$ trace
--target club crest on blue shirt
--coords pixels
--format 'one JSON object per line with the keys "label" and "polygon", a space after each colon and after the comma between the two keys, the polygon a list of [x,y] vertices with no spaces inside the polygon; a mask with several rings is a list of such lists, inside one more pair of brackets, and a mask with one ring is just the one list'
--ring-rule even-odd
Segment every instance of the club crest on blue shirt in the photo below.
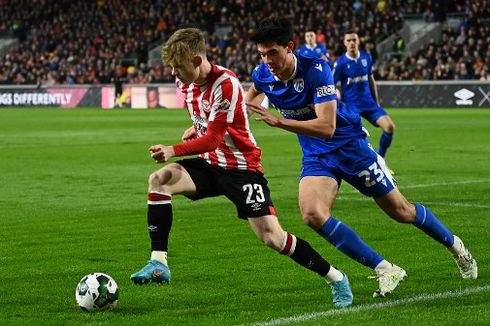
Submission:
{"label": "club crest on blue shirt", "polygon": [[366,59],[362,59],[361,62],[364,67],[368,66],[367,65],[367,60]]}
{"label": "club crest on blue shirt", "polygon": [[304,79],[302,78],[298,78],[293,80],[293,84],[294,88],[298,93],[303,91],[304,89]]}

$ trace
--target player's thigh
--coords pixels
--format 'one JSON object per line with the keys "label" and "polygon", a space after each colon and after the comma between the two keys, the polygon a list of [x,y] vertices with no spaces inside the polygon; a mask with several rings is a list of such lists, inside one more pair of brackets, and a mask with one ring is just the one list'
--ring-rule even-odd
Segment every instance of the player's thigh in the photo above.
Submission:
{"label": "player's thigh", "polygon": [[372,147],[366,139],[356,139],[343,146],[340,150],[342,163],[338,166],[341,171],[341,177],[363,194],[370,197],[382,197],[391,192],[396,185],[396,181],[391,174],[384,160]]}
{"label": "player's thigh", "polygon": [[270,194],[270,190],[267,181],[263,175],[259,173],[248,171],[225,171],[223,168],[218,175],[216,181],[223,193],[229,200],[233,202],[237,209],[238,218],[244,219],[260,217],[268,215],[275,215],[275,211]]}
{"label": "player's thigh", "polygon": [[325,220],[330,216],[332,206],[338,191],[338,181],[332,177],[324,176],[305,176],[300,180],[299,189],[299,206],[304,219],[321,218]]}
{"label": "player's thigh", "polygon": [[149,178],[149,191],[161,191],[166,193],[175,194],[193,195],[196,191],[196,187],[192,178],[187,170],[181,165],[177,163],[172,163],[152,173]]}

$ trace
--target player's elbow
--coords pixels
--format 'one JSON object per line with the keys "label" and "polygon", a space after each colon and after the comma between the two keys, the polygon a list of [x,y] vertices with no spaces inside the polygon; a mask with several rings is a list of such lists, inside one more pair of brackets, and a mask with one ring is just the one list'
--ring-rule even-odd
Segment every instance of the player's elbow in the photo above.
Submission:
{"label": "player's elbow", "polygon": [[328,125],[327,127],[322,130],[322,132],[321,136],[324,138],[330,139],[333,138],[335,131],[335,126],[331,125]]}

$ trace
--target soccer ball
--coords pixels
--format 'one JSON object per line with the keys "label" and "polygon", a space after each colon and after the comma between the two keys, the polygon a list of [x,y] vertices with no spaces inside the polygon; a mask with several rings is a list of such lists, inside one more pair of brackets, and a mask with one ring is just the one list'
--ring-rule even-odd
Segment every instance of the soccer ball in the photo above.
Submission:
{"label": "soccer ball", "polygon": [[78,284],[75,291],[75,296],[77,303],[82,310],[87,311],[94,311],[112,309],[116,307],[119,297],[119,290],[117,285],[113,278],[106,274],[102,273],[92,273],[83,277]]}

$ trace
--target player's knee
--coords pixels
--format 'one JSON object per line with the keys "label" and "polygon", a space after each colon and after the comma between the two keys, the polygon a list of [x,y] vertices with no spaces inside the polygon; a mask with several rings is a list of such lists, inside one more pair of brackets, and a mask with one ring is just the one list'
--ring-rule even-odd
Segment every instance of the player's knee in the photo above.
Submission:
{"label": "player's knee", "polygon": [[159,170],[152,173],[150,175],[148,179],[149,188],[151,189],[155,189],[160,187],[163,185],[170,179],[171,175],[171,171],[164,169],[163,171]]}
{"label": "player's knee", "polygon": [[322,216],[329,216],[329,214],[320,214],[316,211],[312,211],[306,210],[308,211],[303,211],[302,216],[303,223],[315,229],[318,229],[323,224],[323,220]]}
{"label": "player's knee", "polygon": [[273,249],[277,251],[280,251],[280,247],[281,245],[279,240],[272,230],[265,230],[258,235],[259,240],[263,243],[268,247]]}
{"label": "player's knee", "polygon": [[386,127],[384,131],[388,133],[394,133],[396,128],[394,123],[392,122],[390,123],[389,123]]}
{"label": "player's knee", "polygon": [[412,223],[414,222],[416,217],[415,208],[412,209],[411,205],[407,204],[409,205],[405,205],[398,207],[393,211],[389,213],[391,217],[400,223]]}

